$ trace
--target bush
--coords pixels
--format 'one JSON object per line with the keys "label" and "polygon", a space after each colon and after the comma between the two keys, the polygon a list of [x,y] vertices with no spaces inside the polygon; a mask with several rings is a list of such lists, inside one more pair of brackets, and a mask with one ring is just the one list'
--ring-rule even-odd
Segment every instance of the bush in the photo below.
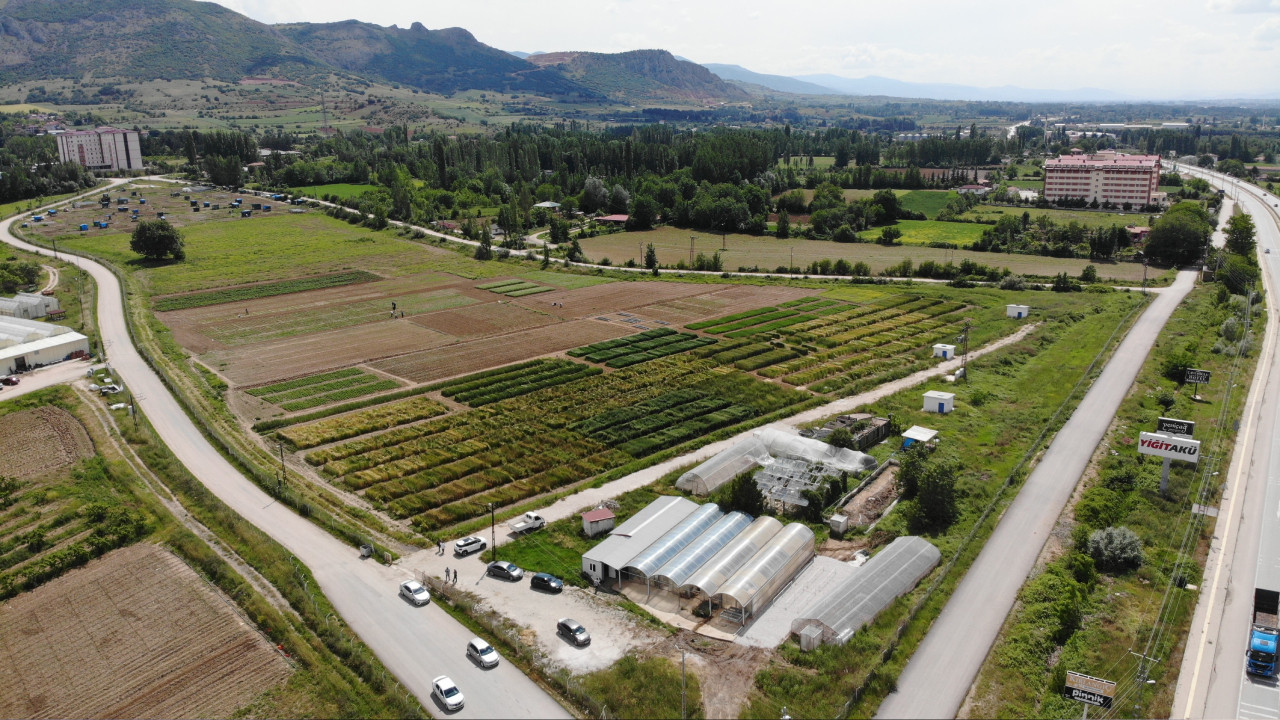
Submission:
{"label": "bush", "polygon": [[1088,539],[1088,553],[1102,571],[1125,572],[1141,566],[1144,560],[1141,539],[1128,527],[1109,527],[1093,532]]}
{"label": "bush", "polygon": [[1165,358],[1162,364],[1161,369],[1162,374],[1169,379],[1181,384],[1185,382],[1186,370],[1195,366],[1196,362],[1195,357],[1186,351],[1179,351],[1171,354]]}

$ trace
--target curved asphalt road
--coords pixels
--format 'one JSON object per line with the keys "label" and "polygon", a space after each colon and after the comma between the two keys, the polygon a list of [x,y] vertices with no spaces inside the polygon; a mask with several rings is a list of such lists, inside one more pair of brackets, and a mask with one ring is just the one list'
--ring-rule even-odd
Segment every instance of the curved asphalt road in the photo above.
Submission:
{"label": "curved asphalt road", "polygon": [[[445,711],[430,698],[432,678],[447,673],[465,694],[466,706],[457,716],[485,718],[570,718],[570,714],[519,670],[505,661],[492,670],[481,670],[465,658],[465,644],[474,635],[433,604],[418,608],[398,598],[398,583],[409,577],[408,572],[359,558],[358,550],[345,544],[283,506],[237,472],[207,441],[134,347],[124,320],[121,288],[115,275],[98,263],[83,259],[80,264],[98,283],[98,321],[104,345],[110,348],[110,366],[125,382],[167,446],[199,480],[235,511],[286,547],[310,569],[324,594],[344,619],[395,676],[435,715]],[[30,252],[47,255],[52,253],[14,238],[9,231],[13,218],[0,223],[0,240]]]}
{"label": "curved asphalt road", "polygon": [[880,718],[951,718],[955,717],[1034,563],[1084,470],[1169,316],[1194,285],[1196,271],[1181,271],[1171,288],[1157,297],[1137,321],[1070,418],[1057,435],[1005,513],[987,543],[900,676],[896,691],[887,697],[876,714]]}

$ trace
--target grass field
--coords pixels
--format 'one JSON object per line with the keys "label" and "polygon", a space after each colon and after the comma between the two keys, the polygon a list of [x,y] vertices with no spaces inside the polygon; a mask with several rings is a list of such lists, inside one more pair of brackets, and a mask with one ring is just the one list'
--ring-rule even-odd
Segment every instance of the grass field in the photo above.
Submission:
{"label": "grass field", "polygon": [[180,263],[156,263],[143,261],[129,249],[129,235],[122,233],[93,237],[68,236],[59,241],[67,247],[103,257],[134,272],[151,294],[169,294],[257,282],[282,280],[358,269],[390,277],[434,270],[481,274],[490,272],[497,274],[505,269],[503,265],[470,262],[455,253],[396,238],[392,232],[357,227],[316,212],[299,215],[278,215],[242,221],[203,223],[185,228],[187,260]]}
{"label": "grass field", "polygon": [[[802,268],[822,259],[834,260],[843,258],[851,262],[866,261],[874,273],[910,257],[916,264],[930,260],[941,263],[951,260],[956,263],[968,259],[978,263],[1008,268],[1017,274],[1049,276],[1062,272],[1075,276],[1090,262],[1082,259],[1065,259],[1026,255],[984,253],[961,250],[949,250],[912,245],[885,247],[871,243],[838,243],[797,239],[780,240],[772,237],[731,234],[726,237],[727,250],[722,253],[725,269],[758,267],[761,272],[774,272],[777,267],[785,268],[793,259],[795,266]],[[608,256],[616,265],[629,258],[640,261],[645,244],[653,243],[661,264],[672,265],[681,260],[688,262],[691,235],[695,236],[695,251],[710,255],[721,247],[719,236],[667,227],[651,231],[619,233],[584,240],[580,243],[588,257],[595,261]],[[1143,266],[1133,263],[1095,263],[1101,277],[1127,282],[1140,281],[1143,276]],[[985,226],[953,223],[957,227],[982,230]]]}
{"label": "grass field", "polygon": [[[812,168],[819,169],[828,168],[834,166],[835,158],[832,156],[814,156]],[[810,167],[808,160],[808,156],[797,155],[793,155],[790,160],[791,167],[801,169]],[[778,167],[787,167],[786,159],[779,158]]]}
{"label": "grass field", "polygon": [[961,217],[968,219],[988,221],[994,222],[1004,215],[1011,215],[1020,219],[1024,212],[1029,213],[1032,219],[1043,215],[1047,216],[1061,226],[1073,221],[1090,228],[1107,227],[1114,225],[1123,226],[1131,224],[1146,225],[1148,216],[1146,213],[1050,209],[996,206],[982,204],[975,207]]}
{"label": "grass field", "polygon": [[379,276],[361,271],[352,271],[320,277],[296,279],[200,293],[195,293],[160,299],[155,304],[156,311],[169,311],[249,300],[317,289],[340,286],[379,280]]}
{"label": "grass field", "polygon": [[6,217],[23,212],[40,209],[46,206],[89,191],[80,191],[82,192],[71,193],[16,201],[4,204],[0,204],[0,218]]}
{"label": "grass field", "polygon": [[938,213],[953,199],[959,196],[954,191],[916,190],[899,194],[899,201],[906,209],[923,213],[930,219],[934,219]]}
{"label": "grass field", "polygon": [[[975,223],[961,223],[933,221],[901,220],[894,226],[903,233],[899,241],[905,245],[927,245],[940,242],[966,247],[979,240],[988,226]],[[881,234],[881,228],[874,228],[858,234],[870,242]]]}
{"label": "grass field", "polygon": [[324,185],[291,188],[290,193],[319,199],[329,195],[335,195],[344,200],[357,197],[368,191],[376,189],[376,186],[364,184],[337,183]]}

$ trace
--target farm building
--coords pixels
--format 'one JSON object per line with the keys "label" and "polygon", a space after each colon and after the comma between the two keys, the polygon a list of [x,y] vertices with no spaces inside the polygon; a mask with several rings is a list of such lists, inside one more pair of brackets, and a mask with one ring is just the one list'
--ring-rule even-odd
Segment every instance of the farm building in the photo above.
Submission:
{"label": "farm building", "polygon": [[1012,318],[1021,319],[1029,316],[1029,306],[1025,305],[1010,304],[1006,306],[1006,316]]}
{"label": "farm building", "polygon": [[33,293],[23,293],[19,292],[12,298],[0,298],[0,316],[13,317],[27,319],[34,319],[45,317],[51,313],[60,310],[59,302],[56,297]]}
{"label": "farm building", "polygon": [[607,215],[596,218],[596,221],[606,223],[621,225],[626,223],[630,216],[626,214],[613,214],[611,215]]}
{"label": "farm building", "polygon": [[66,360],[87,355],[90,351],[88,338],[66,327],[20,318],[0,317],[0,373],[9,374],[28,370]]}
{"label": "farm building", "polygon": [[582,560],[582,571],[597,584],[618,578],[620,570],[650,545],[683,520],[699,506],[695,503],[679,496],[665,496],[656,500],[610,532],[609,537],[584,554]]}
{"label": "farm building", "polygon": [[616,517],[614,513],[607,508],[597,508],[581,514],[584,534],[588,537],[595,537],[595,536],[613,529]]}
{"label": "farm building", "polygon": [[[765,428],[748,439],[739,442],[682,475],[676,482],[677,488],[700,495],[706,495],[743,472],[759,468],[765,477],[757,476],[759,484],[794,491],[773,499],[798,504],[798,500],[790,499],[792,495],[798,497],[806,480],[799,475],[819,476],[833,472],[861,472],[875,467],[875,460],[861,452],[835,447],[819,440],[794,435],[772,428]],[[788,479],[780,483],[769,477],[785,475]]]}
{"label": "farm building", "polygon": [[938,564],[942,555],[935,546],[919,536],[898,537],[848,578],[818,598],[792,622],[791,631],[799,639],[802,649],[810,650],[822,643],[844,644],[861,628],[871,622],[898,597],[908,592]]}
{"label": "farm building", "polygon": [[835,429],[844,428],[849,430],[853,437],[853,450],[864,451],[885,439],[889,433],[889,423],[887,418],[877,417],[868,413],[855,413],[834,417],[821,428],[814,430],[801,429],[801,436],[826,441]]}
{"label": "farm building", "polygon": [[933,352],[933,357],[940,357],[944,359],[950,359],[955,357],[956,346],[940,343],[932,346]]}
{"label": "farm building", "polygon": [[928,412],[936,412],[942,414],[951,413],[954,409],[954,402],[955,394],[941,391],[928,391],[924,393],[924,402],[923,411]]}

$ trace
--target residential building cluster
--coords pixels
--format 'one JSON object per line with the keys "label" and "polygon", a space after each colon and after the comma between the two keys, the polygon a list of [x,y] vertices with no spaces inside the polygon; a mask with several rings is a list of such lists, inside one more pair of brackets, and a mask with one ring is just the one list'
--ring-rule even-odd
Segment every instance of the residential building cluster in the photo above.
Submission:
{"label": "residential building cluster", "polygon": [[57,139],[60,161],[65,162],[75,162],[91,170],[105,170],[114,171],[143,169],[143,163],[139,137],[137,131],[100,127],[92,130],[74,131],[57,134]]}
{"label": "residential building cluster", "polygon": [[1127,203],[1136,207],[1157,201],[1161,162],[1159,155],[1131,155],[1109,151],[1086,155],[1078,150],[1045,162],[1044,195],[1049,200],[1083,199],[1087,202],[1109,203],[1120,207]]}

